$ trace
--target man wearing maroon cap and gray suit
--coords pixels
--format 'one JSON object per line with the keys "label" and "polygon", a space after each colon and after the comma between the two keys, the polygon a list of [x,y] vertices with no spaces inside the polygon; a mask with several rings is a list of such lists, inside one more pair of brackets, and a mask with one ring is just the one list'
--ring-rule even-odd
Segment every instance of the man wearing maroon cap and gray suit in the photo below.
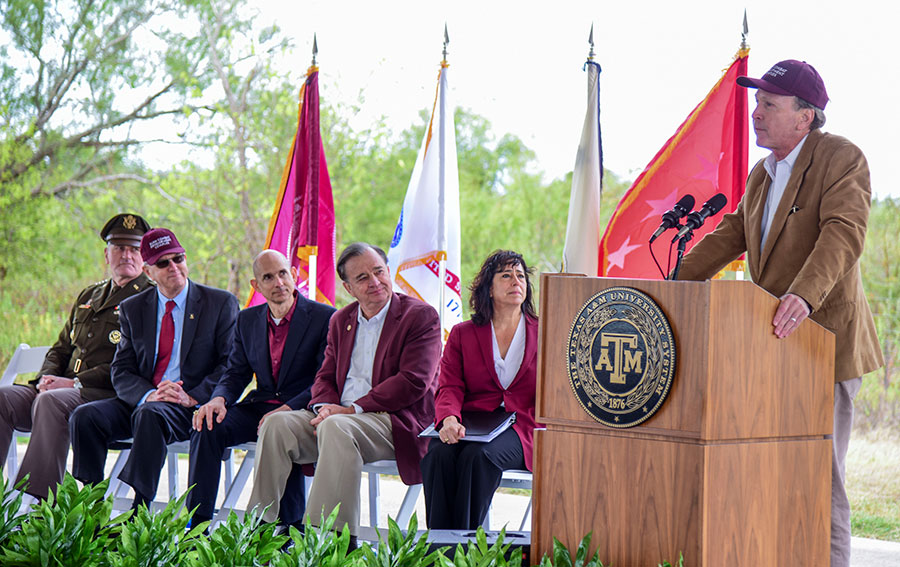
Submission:
{"label": "man wearing maroon cap and gray suit", "polygon": [[738,85],[756,89],[757,106],[752,115],[758,145],[773,151],[753,168],[746,183],[746,193],[734,213],[726,215],[715,230],[704,238],[686,255],[678,279],[700,280],[709,278],[746,251],[748,268],[754,282],[781,299],[772,321],[774,335],[787,338],[807,316],[836,334],[832,491],[831,566],[849,566],[850,546],[850,509],[844,486],[844,460],[848,446],[853,414],[853,399],[861,386],[861,376],[884,365],[873,319],[862,285],[859,262],[865,239],[871,196],[868,166],[862,152],[845,138],[820,132],[828,99],[823,80],[811,65],[793,59],[777,63],[761,78],[738,77]]}
{"label": "man wearing maroon cap and gray suit", "polygon": [[73,451],[73,476],[87,484],[103,480],[108,445],[116,441],[133,438],[132,451],[119,477],[136,491],[134,505],[147,504],[155,497],[168,443],[189,440],[194,409],[206,401],[224,371],[232,340],[238,308],[236,297],[226,291],[201,285],[189,280],[185,252],[170,229],[159,228],[147,231],[140,244],[145,273],[157,283],[157,288],[139,294],[120,304],[121,338],[111,367],[111,378],[117,397],[80,406],[69,419]]}

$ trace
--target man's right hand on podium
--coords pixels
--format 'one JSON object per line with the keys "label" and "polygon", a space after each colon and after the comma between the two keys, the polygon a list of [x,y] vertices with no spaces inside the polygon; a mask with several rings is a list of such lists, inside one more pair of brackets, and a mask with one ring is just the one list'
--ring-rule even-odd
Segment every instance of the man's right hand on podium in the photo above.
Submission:
{"label": "man's right hand on podium", "polygon": [[811,311],[810,307],[804,299],[797,295],[789,293],[781,296],[781,301],[773,319],[772,323],[775,328],[774,333],[779,338],[785,338],[794,332],[798,327],[802,321],[808,317]]}

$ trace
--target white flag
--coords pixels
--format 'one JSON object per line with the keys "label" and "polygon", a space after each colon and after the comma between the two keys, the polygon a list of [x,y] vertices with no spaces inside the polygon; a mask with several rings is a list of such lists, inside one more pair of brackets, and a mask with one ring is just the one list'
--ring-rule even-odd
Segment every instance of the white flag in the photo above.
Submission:
{"label": "white flag", "polygon": [[588,86],[587,109],[573,173],[565,243],[563,254],[563,272],[583,273],[589,276],[598,276],[598,262],[600,241],[602,234],[600,226],[600,202],[602,175],[602,164],[599,119],[599,65],[590,61],[586,64],[588,68]]}
{"label": "white flag", "polygon": [[452,326],[462,320],[460,269],[460,248],[459,182],[454,123],[454,107],[449,101],[447,82],[448,66],[442,63],[432,115],[411,178],[388,254],[388,261],[396,290],[421,299],[434,307],[440,316],[445,341]]}

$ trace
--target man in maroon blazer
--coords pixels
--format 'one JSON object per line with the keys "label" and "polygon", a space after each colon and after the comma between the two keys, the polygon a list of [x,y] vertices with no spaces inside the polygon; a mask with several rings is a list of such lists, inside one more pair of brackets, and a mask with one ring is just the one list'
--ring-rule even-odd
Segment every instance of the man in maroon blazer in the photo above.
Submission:
{"label": "man in maroon blazer", "polygon": [[420,463],[428,443],[417,436],[434,419],[434,396],[441,346],[439,317],[434,309],[420,300],[393,293],[386,255],[381,249],[364,243],[353,243],[341,253],[336,268],[345,288],[357,301],[336,312],[330,322],[324,360],[313,385],[309,410],[287,411],[270,415],[260,428],[253,489],[249,506],[269,507],[263,518],[274,522],[278,516],[278,506],[293,464],[318,463],[307,506],[312,524],[318,525],[321,513],[327,517],[336,505],[341,505],[335,526],[348,525],[354,540],[359,528],[359,486],[363,463],[396,458],[401,479],[407,484],[421,483]]}

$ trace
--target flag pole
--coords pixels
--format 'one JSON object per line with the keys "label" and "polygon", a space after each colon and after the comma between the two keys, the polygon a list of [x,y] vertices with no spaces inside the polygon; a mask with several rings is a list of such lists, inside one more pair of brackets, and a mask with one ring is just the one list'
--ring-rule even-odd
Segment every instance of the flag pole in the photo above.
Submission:
{"label": "flag pole", "polygon": [[445,207],[445,137],[446,119],[445,112],[446,108],[445,101],[445,75],[448,64],[447,60],[449,39],[446,21],[445,23],[440,80],[440,102],[439,137],[439,202],[438,237],[439,259],[439,307],[438,311],[441,328],[443,331],[445,315],[445,288],[448,248],[446,230]]}
{"label": "flag pole", "polygon": [[[318,241],[318,233],[315,236],[315,244],[312,248],[312,252],[309,256],[308,265],[309,270],[308,277],[308,299],[312,301],[317,301],[317,263]],[[311,71],[317,67],[317,54],[318,50],[316,33],[314,33],[314,38],[312,50],[312,58],[310,70],[307,74],[307,79]],[[318,178],[310,181],[318,185]],[[314,198],[318,199],[318,190]],[[319,151],[317,147],[311,151]]]}

